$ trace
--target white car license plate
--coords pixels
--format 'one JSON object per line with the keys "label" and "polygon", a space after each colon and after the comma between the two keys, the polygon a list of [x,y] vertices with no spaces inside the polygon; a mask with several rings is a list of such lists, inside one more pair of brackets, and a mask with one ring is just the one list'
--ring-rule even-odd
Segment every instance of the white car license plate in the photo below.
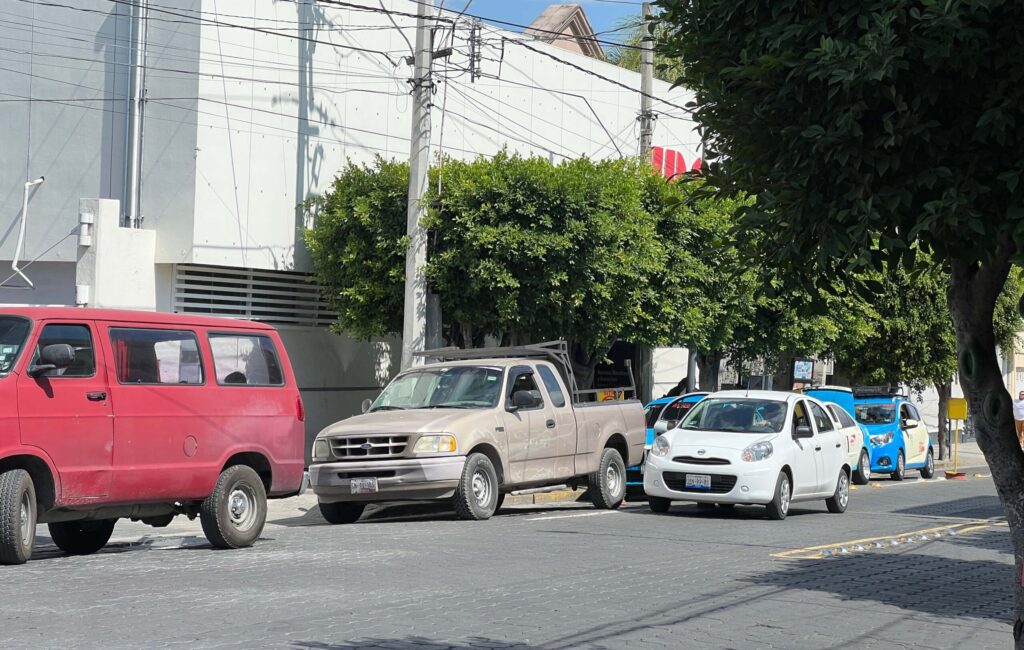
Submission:
{"label": "white car license plate", "polygon": [[688,488],[702,489],[709,490],[711,487],[711,475],[693,474],[687,474],[685,485]]}
{"label": "white car license plate", "polygon": [[378,492],[377,478],[358,478],[356,479],[350,479],[350,488],[352,494],[368,494]]}

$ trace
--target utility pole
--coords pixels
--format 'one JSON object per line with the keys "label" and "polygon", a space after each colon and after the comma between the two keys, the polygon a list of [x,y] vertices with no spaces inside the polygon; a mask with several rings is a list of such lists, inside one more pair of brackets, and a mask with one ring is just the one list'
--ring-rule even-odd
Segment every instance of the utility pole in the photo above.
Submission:
{"label": "utility pole", "polygon": [[641,107],[639,119],[640,123],[640,156],[646,159],[650,154],[652,143],[655,117],[652,106],[654,70],[654,38],[650,30],[652,23],[652,12],[650,3],[644,3],[642,7],[643,19],[643,37],[641,43]]}
{"label": "utility pole", "polygon": [[426,210],[422,200],[428,188],[429,155],[431,135],[431,116],[433,83],[431,73],[432,64],[433,0],[427,0],[421,4],[417,18],[415,49],[413,60],[414,69],[412,81],[412,124],[410,142],[409,183],[407,221],[407,234],[409,242],[406,254],[403,334],[401,366],[403,370],[422,363],[422,359],[413,356],[415,352],[424,351],[427,339],[427,286],[425,272],[427,257],[427,233],[421,222]]}

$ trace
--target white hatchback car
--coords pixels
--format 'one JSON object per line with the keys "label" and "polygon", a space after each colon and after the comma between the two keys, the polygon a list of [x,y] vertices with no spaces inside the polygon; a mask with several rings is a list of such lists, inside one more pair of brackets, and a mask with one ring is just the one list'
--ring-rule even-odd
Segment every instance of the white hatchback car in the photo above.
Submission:
{"label": "white hatchback car", "polygon": [[644,469],[644,488],[653,512],[666,513],[674,500],[729,506],[739,504],[766,504],[770,519],[785,519],[792,502],[825,499],[829,512],[843,513],[848,505],[851,471],[847,439],[838,429],[821,401],[798,394],[775,391],[723,391],[705,398],[692,409],[677,427],[657,437],[648,453]]}

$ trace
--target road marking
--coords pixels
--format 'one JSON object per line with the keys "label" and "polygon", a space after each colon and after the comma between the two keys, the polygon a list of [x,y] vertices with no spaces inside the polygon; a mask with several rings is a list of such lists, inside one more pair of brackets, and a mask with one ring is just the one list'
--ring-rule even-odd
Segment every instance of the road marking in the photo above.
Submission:
{"label": "road marking", "polygon": [[1004,518],[994,518],[992,519],[976,519],[963,523],[934,527],[892,535],[866,538],[788,550],[772,554],[772,557],[791,559],[819,559],[828,556],[863,551],[924,541],[938,538],[944,536],[956,536],[994,527],[1008,526]]}
{"label": "road marking", "polygon": [[604,511],[565,515],[543,516],[528,518],[527,521],[548,521],[558,519],[570,518],[585,517],[614,514],[620,514],[615,510],[607,510],[609,511]]}

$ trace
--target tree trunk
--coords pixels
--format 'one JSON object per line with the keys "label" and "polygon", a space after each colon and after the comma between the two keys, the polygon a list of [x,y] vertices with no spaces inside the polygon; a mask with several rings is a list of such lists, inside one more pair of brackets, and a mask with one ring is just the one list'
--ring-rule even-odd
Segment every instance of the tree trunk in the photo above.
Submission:
{"label": "tree trunk", "polygon": [[939,444],[938,459],[945,459],[949,458],[948,421],[947,417],[949,400],[951,395],[951,385],[948,381],[934,385],[938,394],[938,440]]}
{"label": "tree trunk", "polygon": [[996,343],[993,328],[993,313],[996,300],[1004,285],[1010,269],[1010,259],[1016,248],[1010,238],[1005,236],[996,246],[989,261],[981,266],[955,262],[951,265],[951,280],[948,296],[957,342],[959,375],[975,426],[978,444],[989,466],[1000,499],[1006,511],[1015,558],[1015,569],[1012,577],[1015,591],[1015,616],[1013,631],[1016,649],[1024,650],[1024,589],[1021,579],[1024,562],[1024,458],[1016,437],[1010,396],[1004,384],[996,353]]}
{"label": "tree trunk", "polygon": [[697,360],[699,368],[699,386],[701,391],[714,392],[718,390],[719,374],[722,355],[720,352],[709,352],[711,353],[697,352]]}

